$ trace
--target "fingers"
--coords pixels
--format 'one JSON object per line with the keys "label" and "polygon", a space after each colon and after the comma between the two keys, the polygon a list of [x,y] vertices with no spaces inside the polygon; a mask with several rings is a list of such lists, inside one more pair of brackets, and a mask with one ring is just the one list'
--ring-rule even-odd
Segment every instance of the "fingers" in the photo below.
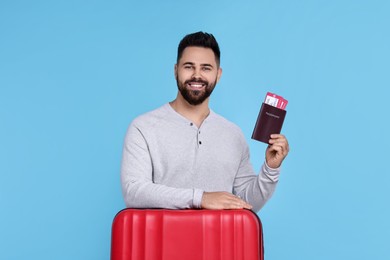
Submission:
{"label": "fingers", "polygon": [[272,134],[270,137],[272,138],[268,141],[272,144],[273,143],[283,143],[287,145],[288,145],[288,142],[285,136],[281,134]]}
{"label": "fingers", "polygon": [[223,204],[223,209],[241,209],[245,208],[246,209],[250,209],[253,207],[239,197],[229,193],[224,193],[221,197],[220,199]]}
{"label": "fingers", "polygon": [[288,154],[289,150],[289,149],[288,145],[281,143],[275,143],[273,144],[269,147],[270,151],[273,151],[277,153],[278,154],[282,155],[284,157]]}
{"label": "fingers", "polygon": [[202,200],[202,208],[211,209],[252,209],[252,206],[243,200],[239,197],[227,192],[204,192]]}
{"label": "fingers", "polygon": [[227,194],[230,198],[230,199],[229,203],[225,205],[225,208],[228,209],[241,209],[243,208],[248,209],[252,209],[252,206],[245,201],[240,198],[239,196],[235,196],[232,194]]}
{"label": "fingers", "polygon": [[282,162],[289,152],[289,145],[287,140],[285,136],[281,134],[273,134],[270,136],[271,138],[269,141],[269,145],[266,151],[266,160],[268,165],[272,168],[279,168]]}
{"label": "fingers", "polygon": [[286,156],[289,151],[289,145],[287,140],[284,135],[278,134],[272,134],[271,137],[270,141],[269,139],[270,146],[271,144],[270,149],[271,149],[280,153]]}

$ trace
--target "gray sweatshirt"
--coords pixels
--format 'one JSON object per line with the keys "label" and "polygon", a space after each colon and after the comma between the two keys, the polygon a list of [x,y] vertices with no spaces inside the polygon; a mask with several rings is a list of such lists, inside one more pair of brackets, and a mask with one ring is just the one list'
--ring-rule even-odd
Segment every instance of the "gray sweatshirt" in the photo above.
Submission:
{"label": "gray sweatshirt", "polygon": [[167,103],[163,106],[155,110],[140,116],[133,120],[128,129],[124,143],[121,170],[121,180],[124,199],[127,207],[136,208],[168,208],[173,209],[200,208],[203,192],[224,191],[232,193],[239,196],[253,206],[253,211],[257,212],[273,194],[279,177],[280,169],[272,169],[264,163],[259,174],[256,175],[250,162],[248,145],[239,127],[212,111],[199,128],[189,120],[179,114]]}

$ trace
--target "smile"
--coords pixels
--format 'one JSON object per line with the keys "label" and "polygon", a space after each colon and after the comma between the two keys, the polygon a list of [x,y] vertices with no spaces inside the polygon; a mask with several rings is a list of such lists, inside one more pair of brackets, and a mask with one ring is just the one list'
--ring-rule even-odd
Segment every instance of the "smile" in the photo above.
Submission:
{"label": "smile", "polygon": [[199,89],[205,87],[206,85],[206,84],[198,82],[190,82],[186,84],[191,88],[195,89]]}

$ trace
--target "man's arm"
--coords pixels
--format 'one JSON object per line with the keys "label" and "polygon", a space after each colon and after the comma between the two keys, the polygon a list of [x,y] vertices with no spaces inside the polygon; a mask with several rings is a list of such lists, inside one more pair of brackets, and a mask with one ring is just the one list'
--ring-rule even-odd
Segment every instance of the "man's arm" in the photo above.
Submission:
{"label": "man's arm", "polygon": [[256,176],[254,173],[253,168],[250,162],[249,153],[249,149],[246,143],[244,145],[244,150],[241,164],[235,179],[234,188],[234,194],[236,194],[253,206],[252,210],[256,212],[260,210],[271,197],[275,190],[279,179],[280,169],[282,162],[289,152],[289,148],[287,140],[283,135],[271,135],[270,145],[267,147],[266,154],[266,160],[261,168],[260,173]]}
{"label": "man's arm", "polygon": [[271,197],[276,187],[280,172],[280,167],[282,162],[287,155],[289,150],[287,139],[282,135],[272,135],[270,141],[271,145],[269,145],[266,151],[266,161],[263,165],[259,174],[256,176],[249,159],[249,149],[242,135],[242,148],[243,150],[241,162],[234,183],[233,194],[225,192],[204,192],[202,202],[202,208],[217,209],[237,209],[242,208],[251,209],[256,212],[260,210]]}
{"label": "man's arm", "polygon": [[169,208],[173,209],[192,208],[200,208],[203,191],[196,189],[188,189],[174,188],[163,185],[153,183],[153,167],[151,158],[146,141],[140,130],[133,124],[129,128],[126,135],[123,150],[121,169],[121,182],[124,199],[127,207],[138,208]]}

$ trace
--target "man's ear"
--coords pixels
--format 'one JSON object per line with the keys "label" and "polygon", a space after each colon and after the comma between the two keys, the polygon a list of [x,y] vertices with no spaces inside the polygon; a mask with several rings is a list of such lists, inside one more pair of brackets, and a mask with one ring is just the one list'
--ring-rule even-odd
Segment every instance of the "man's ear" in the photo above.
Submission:
{"label": "man's ear", "polygon": [[176,80],[177,77],[177,64],[175,64],[174,67],[174,74]]}
{"label": "man's ear", "polygon": [[220,78],[222,75],[222,68],[220,67],[218,68],[217,77],[217,82],[215,83],[218,83],[220,79]]}

